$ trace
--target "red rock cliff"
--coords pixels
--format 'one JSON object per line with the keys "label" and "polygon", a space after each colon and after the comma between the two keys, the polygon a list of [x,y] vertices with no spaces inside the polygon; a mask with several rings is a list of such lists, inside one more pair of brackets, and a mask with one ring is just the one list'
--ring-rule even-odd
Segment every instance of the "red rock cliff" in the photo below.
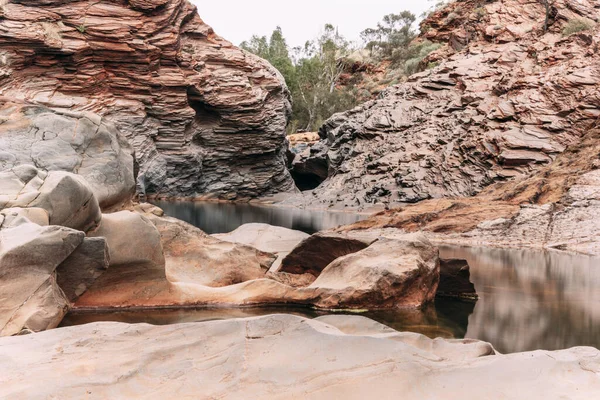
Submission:
{"label": "red rock cliff", "polygon": [[200,18],[195,7],[185,0],[121,0],[99,1],[47,0],[2,0],[0,4],[0,95],[53,107],[95,112],[114,123],[134,146],[140,168],[140,182],[148,192],[163,195],[188,196],[204,195],[225,198],[255,197],[294,189],[294,184],[287,171],[284,158],[285,130],[290,109],[289,94],[280,74],[266,62],[241,50],[219,37]]}
{"label": "red rock cliff", "polygon": [[[366,103],[353,110],[333,116],[320,131],[328,150],[326,156],[330,177],[307,199],[317,204],[360,207],[373,203],[395,204],[433,198],[474,195],[491,183],[527,174],[549,163],[568,146],[579,142],[581,137],[600,116],[600,31],[596,23],[600,18],[600,3],[596,0],[552,0],[548,31],[544,31],[545,9],[541,1],[507,0],[488,1],[460,0],[447,5],[422,22],[425,38],[445,45],[423,61],[430,68],[409,78],[408,82],[388,89],[378,99]],[[565,28],[582,22],[588,28],[572,35]]]}

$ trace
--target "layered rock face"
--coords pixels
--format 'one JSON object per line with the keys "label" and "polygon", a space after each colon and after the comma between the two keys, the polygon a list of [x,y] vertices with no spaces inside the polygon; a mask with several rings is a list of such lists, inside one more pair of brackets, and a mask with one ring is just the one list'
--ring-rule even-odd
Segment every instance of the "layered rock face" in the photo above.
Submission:
{"label": "layered rock face", "polygon": [[470,399],[493,398],[528,399],[592,399],[600,392],[600,353],[597,349],[582,347],[552,352],[540,351],[506,355],[497,355],[490,344],[473,340],[433,340],[414,333],[401,333],[363,317],[342,315],[322,317],[312,320],[290,315],[272,315],[263,317],[159,326],[142,324],[98,323],[56,330],[35,335],[2,339],[0,346],[0,396],[8,398],[45,398],[49,397],[101,399],[119,397],[141,397],[151,399],[204,397],[236,399],[259,398],[279,399],[302,398],[319,399],[344,398],[348,399],[395,398],[400,392],[403,399]]}
{"label": "layered rock face", "polygon": [[[464,0],[455,2],[436,12],[422,23],[425,39],[446,44],[423,61],[430,69],[411,76],[406,83],[388,89],[376,99],[347,112],[335,115],[322,126],[320,134],[327,148],[328,180],[303,199],[317,205],[361,207],[375,203],[392,204],[417,202],[424,199],[474,195],[489,184],[525,174],[549,163],[569,145],[579,142],[582,135],[600,115],[600,59],[598,55],[599,31],[596,27],[564,37],[561,31],[570,23],[582,20],[592,26],[600,17],[600,10],[596,1],[560,0],[553,2],[548,33],[543,31],[545,12],[542,3],[519,0],[484,2]],[[321,151],[314,151],[316,164],[324,157]]]}
{"label": "layered rock face", "polygon": [[510,247],[527,247],[548,248],[600,255],[600,227],[597,216],[600,210],[600,132],[597,128],[584,135],[579,144],[570,147],[556,158],[554,162],[531,176],[493,185],[475,197],[423,201],[418,204],[380,213],[364,221],[338,229],[337,235],[401,235],[407,232],[418,231],[425,233],[429,238],[448,243]]}
{"label": "layered rock face", "polygon": [[[125,135],[134,148],[140,168],[139,189],[149,194],[180,196],[204,196],[237,199],[296,190],[286,167],[285,152],[285,129],[290,109],[289,94],[280,74],[264,61],[235,47],[215,34],[199,17],[194,6],[185,0],[97,2],[57,0],[31,1],[14,0],[0,3],[0,94],[12,99],[20,99],[54,108],[95,112]],[[73,122],[94,123],[80,118],[71,118]]]}

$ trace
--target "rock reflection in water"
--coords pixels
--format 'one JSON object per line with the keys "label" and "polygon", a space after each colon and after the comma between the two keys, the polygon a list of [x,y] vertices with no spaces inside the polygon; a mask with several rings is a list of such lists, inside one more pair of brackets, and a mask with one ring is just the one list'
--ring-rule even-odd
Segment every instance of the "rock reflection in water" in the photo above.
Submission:
{"label": "rock reflection in water", "polygon": [[480,297],[470,318],[466,337],[490,342],[501,352],[518,352],[538,349],[553,350],[588,345],[600,348],[600,258],[579,256],[556,252],[529,250],[508,250],[502,249],[441,247],[441,256],[445,258],[461,258],[467,260],[471,268],[471,278]]}
{"label": "rock reflection in water", "polygon": [[311,234],[321,230],[333,228],[342,225],[351,224],[369,216],[352,213],[305,210],[294,208],[289,208],[248,204],[215,203],[211,202],[185,202],[163,201],[156,200],[151,202],[163,209],[167,215],[187,222],[210,234],[231,232],[240,226],[247,223],[264,223],[301,231]]}
{"label": "rock reflection in water", "polygon": [[[303,307],[283,306],[281,307],[210,308],[166,310],[153,310],[98,313],[69,313],[62,322],[61,326],[71,326],[103,321],[109,321],[129,323],[147,323],[158,325],[216,320],[235,318],[242,318],[282,313],[291,314],[312,318],[332,313]],[[464,337],[467,327],[468,317],[473,311],[474,303],[449,300],[441,300],[423,310],[392,310],[363,312],[358,314],[375,320],[400,331],[409,331],[423,334],[433,338],[438,337],[451,338]],[[358,315],[354,311],[347,314]],[[346,314],[345,312],[336,312],[336,314]]]}

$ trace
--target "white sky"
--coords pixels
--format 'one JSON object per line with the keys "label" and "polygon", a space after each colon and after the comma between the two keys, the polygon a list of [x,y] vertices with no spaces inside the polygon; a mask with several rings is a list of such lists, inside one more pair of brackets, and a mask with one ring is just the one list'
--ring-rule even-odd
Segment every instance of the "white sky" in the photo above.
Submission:
{"label": "white sky", "polygon": [[208,24],[221,36],[237,45],[255,34],[268,36],[277,25],[281,26],[290,47],[302,45],[319,34],[326,22],[338,27],[340,33],[350,40],[359,40],[359,33],[366,28],[375,27],[377,22],[386,14],[409,10],[417,16],[434,5],[434,1],[422,0],[259,0],[190,0],[197,5],[200,16]]}

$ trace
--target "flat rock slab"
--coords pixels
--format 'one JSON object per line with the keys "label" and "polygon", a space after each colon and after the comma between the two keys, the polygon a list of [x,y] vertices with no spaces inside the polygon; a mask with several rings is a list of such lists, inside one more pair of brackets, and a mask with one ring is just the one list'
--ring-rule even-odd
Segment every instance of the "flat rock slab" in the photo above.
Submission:
{"label": "flat rock slab", "polygon": [[312,320],[290,315],[272,315],[263,317],[162,326],[97,323],[0,340],[0,398],[44,398],[79,399],[134,398],[155,399],[178,398],[273,399],[357,399],[378,398],[467,400],[472,399],[594,399],[600,392],[600,351],[590,347],[551,352],[540,351],[496,356],[490,344],[471,340],[433,340],[417,334],[396,332],[363,317],[349,316]]}
{"label": "flat rock slab", "polygon": [[250,246],[262,251],[276,254],[278,257],[271,267],[269,272],[277,272],[280,268],[282,260],[286,256],[301,242],[311,236],[303,232],[267,224],[257,223],[249,223],[241,226],[235,230],[229,233],[211,235],[214,237],[224,241],[243,244]]}

